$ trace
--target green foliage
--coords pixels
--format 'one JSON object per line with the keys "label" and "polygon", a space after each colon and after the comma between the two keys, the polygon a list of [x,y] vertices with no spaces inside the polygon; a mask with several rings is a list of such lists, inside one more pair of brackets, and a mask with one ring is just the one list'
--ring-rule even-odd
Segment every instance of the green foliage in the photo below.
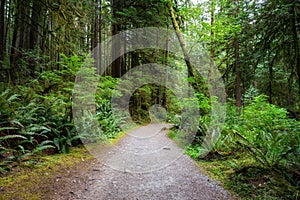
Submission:
{"label": "green foliage", "polygon": [[[80,144],[79,139],[96,133],[96,139],[115,138],[120,130],[120,125],[124,123],[121,116],[115,117],[110,102],[115,88],[119,80],[109,76],[101,77],[97,89],[96,100],[88,89],[96,88],[97,81],[93,60],[89,58],[83,65],[82,75],[92,73],[91,77],[86,77],[77,95],[81,103],[87,106],[93,106],[92,111],[84,112],[82,118],[82,125],[86,132],[78,136],[73,124],[72,107],[72,93],[75,77],[82,63],[83,57],[71,54],[93,48],[95,43],[104,41],[113,29],[116,33],[127,28],[140,28],[146,26],[160,26],[171,27],[168,11],[165,5],[168,0],[116,1],[84,2],[64,0],[59,2],[31,1],[23,5],[21,1],[13,1],[4,7],[4,17],[8,35],[4,33],[4,47],[0,54],[6,54],[4,59],[0,60],[0,88],[4,88],[8,85],[15,84],[0,92],[0,171],[13,163],[19,162],[39,152],[53,153],[58,152],[68,153],[70,146]],[[236,87],[241,87],[243,94],[243,108],[237,110],[233,103],[228,105],[226,122],[220,138],[208,158],[216,155],[224,159],[227,155],[243,154],[250,158],[254,168],[247,168],[245,174],[243,164],[233,161],[229,164],[237,176],[232,179],[237,182],[230,186],[236,190],[243,189],[246,195],[249,188],[245,181],[268,171],[283,174],[286,181],[299,187],[300,151],[300,122],[287,118],[287,111],[279,105],[299,112],[300,66],[299,41],[299,18],[300,4],[296,1],[252,1],[211,0],[206,2],[202,1],[192,7],[189,1],[173,1],[179,25],[188,36],[194,38],[200,46],[189,49],[190,56],[201,59],[203,48],[208,52],[224,78],[228,98],[237,98]],[[185,140],[192,129],[189,119],[190,111],[181,116],[181,107],[193,109],[195,99],[199,102],[198,107],[200,114],[198,130],[192,145],[185,151],[195,159],[204,151],[200,145],[208,131],[212,118],[210,113],[212,102],[205,94],[196,94],[195,98],[177,99],[172,91],[157,85],[149,84],[139,88],[131,95],[130,106],[130,113],[135,121],[141,124],[152,121],[148,111],[159,103],[168,112],[167,119],[177,127],[185,125],[185,133],[172,132],[174,140]],[[128,52],[120,59],[126,66],[122,66],[122,71],[147,63],[159,63],[168,65],[184,74],[186,73],[185,62],[176,60],[177,55],[167,51],[155,51],[149,49],[137,52]],[[126,88],[131,88],[134,81],[124,81],[121,90],[126,93]],[[110,58],[111,51],[101,47],[101,57]],[[130,44],[125,42],[121,51],[125,53]],[[188,81],[193,84],[197,82],[194,77],[189,77]],[[37,41],[34,47],[30,46],[32,37]],[[182,85],[175,83],[175,87],[181,92]],[[31,24],[28,30],[24,32],[24,24]],[[172,49],[172,45],[166,41],[165,47]],[[95,126],[100,127],[99,132],[95,131]],[[273,197],[268,192],[265,198]],[[241,83],[237,83],[237,76],[241,79]],[[90,81],[94,81],[96,85],[89,85]],[[269,96],[258,96],[260,92]],[[88,119],[95,119],[96,125]],[[131,6],[120,6],[125,3]],[[134,35],[126,35],[129,39]],[[67,54],[59,55],[59,51]],[[90,105],[95,101],[97,105]]]}
{"label": "green foliage", "polygon": [[249,150],[258,161],[264,166],[272,168],[289,161],[289,157],[292,155],[296,155],[299,150],[299,142],[297,145],[294,141],[299,141],[299,137],[300,123],[293,120],[288,119],[286,110],[275,106],[266,102],[266,96],[258,96],[245,108],[241,116],[241,121],[240,125],[234,134],[237,138],[239,143]]}
{"label": "green foliage", "polygon": [[[263,95],[256,96],[256,92],[251,92],[247,98],[247,105],[242,109],[237,112],[235,105],[228,105],[226,122],[220,138],[218,142],[210,153],[199,162],[207,166],[207,171],[213,176],[221,179],[225,187],[236,193],[244,199],[259,199],[263,198],[272,199],[282,198],[289,199],[293,199],[297,198],[300,182],[299,170],[300,168],[300,143],[299,136],[300,122],[287,117],[287,111],[284,109],[271,104],[267,102],[267,97]],[[199,160],[199,155],[202,153],[201,140],[186,148],[186,153],[195,159]]]}
{"label": "green foliage", "polygon": [[9,165],[15,161],[20,162],[29,157],[40,152],[55,152],[57,151],[65,153],[69,152],[69,147],[80,142],[72,123],[71,112],[71,99],[73,83],[77,72],[80,66],[81,58],[77,56],[69,58],[63,55],[64,61],[59,63],[61,70],[43,71],[36,80],[33,80],[26,85],[22,85],[7,89],[1,93],[0,98],[1,105],[0,110],[0,160],[3,172]]}
{"label": "green foliage", "polygon": [[112,138],[116,138],[118,133],[121,131],[120,126],[122,122],[122,121],[120,118],[116,119],[111,109],[111,104],[109,100],[102,100],[102,101],[97,103],[97,113],[96,115],[100,125],[100,127],[106,137],[110,139]]}
{"label": "green foliage", "polygon": [[121,131],[120,126],[122,123],[122,118],[116,118],[113,113],[111,107],[111,101],[112,95],[117,84],[119,80],[118,78],[113,78],[109,76],[105,76],[100,78],[98,88],[97,86],[96,101],[96,105],[97,107],[96,112],[96,116],[100,126],[100,128],[103,132],[104,136],[109,139],[117,137],[117,134]]}
{"label": "green foliage", "polygon": [[[226,159],[226,155],[236,154],[238,152],[246,155],[252,159],[255,166],[254,168],[258,166],[263,169],[271,171],[275,173],[283,173],[285,179],[290,185],[299,186],[300,153],[300,138],[299,134],[300,128],[300,122],[288,118],[286,110],[278,107],[267,102],[268,97],[261,95],[250,99],[248,105],[243,108],[240,112],[240,114],[237,113],[235,106],[228,106],[227,117],[225,125],[218,143],[214,147],[213,151],[205,159],[214,158],[216,154],[220,158]],[[191,157],[196,158],[201,154],[202,150],[200,146],[201,140],[196,143],[194,143],[185,150]],[[240,162],[235,169],[237,170],[242,168],[241,164]]]}
{"label": "green foliage", "polygon": [[100,77],[99,84],[97,90],[97,94],[96,99],[99,100],[110,100],[112,97],[112,95],[116,86],[119,81],[119,79],[117,78],[113,78],[110,76],[103,76],[105,77]]}
{"label": "green foliage", "polygon": [[293,185],[287,181],[283,173],[274,171],[257,166],[254,160],[250,158],[248,153],[243,152],[235,152],[237,153],[225,156],[220,156],[213,159],[212,158],[204,160],[198,162],[202,169],[204,168],[203,172],[207,174],[214,179],[221,180],[223,186],[241,199],[290,199],[292,200],[297,199],[299,187]]}
{"label": "green foliage", "polygon": [[185,150],[185,153],[192,157],[194,159],[198,159],[200,154],[201,153],[203,149],[202,148],[199,144],[196,144],[188,146]]}
{"label": "green foliage", "polygon": [[69,153],[70,147],[72,146],[72,142],[76,141],[81,138],[80,137],[79,135],[75,134],[75,128],[73,124],[65,124],[55,129],[53,129],[53,141],[56,148],[63,153]]}

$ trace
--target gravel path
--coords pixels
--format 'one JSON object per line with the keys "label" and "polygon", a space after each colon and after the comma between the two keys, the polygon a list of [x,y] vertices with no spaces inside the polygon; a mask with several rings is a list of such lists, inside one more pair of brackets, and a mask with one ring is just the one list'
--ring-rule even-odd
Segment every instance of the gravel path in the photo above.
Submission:
{"label": "gravel path", "polygon": [[151,124],[132,131],[117,144],[117,145],[105,148],[95,148],[90,151],[98,158],[88,165],[83,167],[83,169],[75,172],[69,172],[68,179],[64,182],[57,181],[54,193],[51,199],[82,199],[95,200],[124,199],[145,200],[149,199],[158,200],[162,199],[171,200],[173,199],[184,200],[232,199],[229,193],[207,177],[199,172],[199,169],[192,159],[182,153],[182,150],[177,147],[175,143],[166,136],[167,131],[164,129],[168,125],[158,124]]}

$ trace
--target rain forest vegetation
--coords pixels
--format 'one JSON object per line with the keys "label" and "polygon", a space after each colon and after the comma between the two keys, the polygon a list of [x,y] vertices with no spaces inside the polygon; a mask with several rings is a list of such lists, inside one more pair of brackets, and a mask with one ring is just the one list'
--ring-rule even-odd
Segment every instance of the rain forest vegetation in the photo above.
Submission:
{"label": "rain forest vegetation", "polygon": [[[269,199],[279,198],[288,199],[297,199],[300,195],[300,66],[300,2],[292,0],[214,0],[207,1],[173,0],[84,0],[0,0],[0,174],[4,175],[20,163],[33,161],[35,156],[43,154],[68,153],[71,147],[82,145],[81,138],[86,136],[77,134],[72,109],[72,97],[75,78],[81,67],[85,67],[85,60],[91,57],[90,52],[107,39],[126,30],[147,27],[160,27],[175,31],[181,44],[181,36],[192,37],[209,56],[220,73],[224,82],[227,96],[227,115],[217,143],[206,157],[199,156],[204,150],[202,144],[211,120],[212,98],[208,93],[204,81],[194,70],[189,60],[188,54],[182,45],[183,59],[168,51],[171,44],[165,40],[165,50],[147,49],[127,52],[129,35],[125,35],[117,44],[123,48],[100,48],[99,56],[109,68],[104,71],[96,63],[95,73],[100,76],[95,97],[96,106],[94,115],[103,134],[99,135],[99,139],[107,138],[111,139],[116,138],[121,130],[120,124],[127,124],[120,118],[115,118],[111,105],[112,94],[121,77],[135,67],[152,63],[157,63],[181,71],[194,89],[195,93],[193,99],[197,99],[200,114],[196,137],[184,151],[206,168],[209,174],[223,181],[225,187],[246,199],[262,198]],[[179,101],[173,91],[161,85],[146,84],[136,90],[132,95],[130,101],[130,113],[133,120],[139,124],[152,122],[149,110],[159,103],[167,112],[166,121],[175,125],[170,134],[170,138],[176,138],[180,124],[181,104],[189,104],[189,99],[183,102]],[[115,55],[122,55],[112,62],[111,58]]]}

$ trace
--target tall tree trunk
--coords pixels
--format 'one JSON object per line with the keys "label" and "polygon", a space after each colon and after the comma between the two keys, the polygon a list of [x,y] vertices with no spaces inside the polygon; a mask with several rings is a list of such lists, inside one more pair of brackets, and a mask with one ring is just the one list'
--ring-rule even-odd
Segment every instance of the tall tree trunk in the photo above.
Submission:
{"label": "tall tree trunk", "polygon": [[235,69],[236,81],[235,79],[236,87],[236,104],[237,108],[240,108],[242,105],[242,96],[241,77],[239,57],[239,42],[237,38],[234,39],[235,45]]}
{"label": "tall tree trunk", "polygon": [[[166,75],[164,85],[164,87],[161,86],[161,92],[163,96],[162,97],[162,103],[161,105],[166,108],[167,104],[167,91],[168,75],[168,68],[166,68]],[[169,41],[168,37],[166,41],[166,45],[165,50],[166,48],[165,55],[165,63],[163,63],[167,66],[168,66],[169,52]]]}
{"label": "tall tree trunk", "polygon": [[5,51],[6,47],[5,42],[6,41],[5,38],[5,27],[4,29],[5,25],[4,19],[5,9],[5,4],[6,0],[1,0],[0,5],[0,69],[2,68],[2,64],[1,61],[4,61]]}
{"label": "tall tree trunk", "polygon": [[122,36],[122,45],[123,43],[122,48],[123,46],[122,50],[122,54],[121,59],[122,60],[121,67],[121,75],[122,77],[125,73],[126,75],[127,70],[126,67],[126,63],[127,55],[123,52],[126,52],[127,45],[126,38],[127,37],[126,33],[123,33]]}
{"label": "tall tree trunk", "polygon": [[[235,72],[236,78],[235,82],[236,86],[236,105],[238,109],[241,107],[242,107],[242,88],[241,83],[242,85],[241,75],[240,62],[239,45],[240,45],[239,42],[237,35],[234,39],[235,62],[234,64],[235,66]],[[235,0],[236,6],[236,10],[235,17],[237,18],[239,14],[239,0]]]}
{"label": "tall tree trunk", "polygon": [[300,54],[299,43],[297,27],[297,14],[295,2],[291,10],[292,22],[292,27],[293,39],[295,54],[295,64],[297,72],[298,80],[298,92],[300,96]]}
{"label": "tall tree trunk", "polygon": [[100,74],[99,70],[100,66],[101,60],[99,57],[100,54],[99,49],[99,45],[98,47],[99,41],[99,36],[98,38],[99,30],[99,0],[95,0],[95,4],[94,19],[93,24],[94,22],[94,26],[92,27],[93,37],[91,41],[91,49],[94,53],[93,57],[94,57],[97,73],[98,74]]}
{"label": "tall tree trunk", "polygon": [[293,88],[293,82],[294,70],[292,70],[288,79],[288,95],[287,97],[288,105],[290,108],[294,107],[294,103]]}
{"label": "tall tree trunk", "polygon": [[[116,78],[122,77],[121,76],[121,70],[124,64],[125,64],[124,59],[124,45],[121,37],[118,37],[118,39],[114,39],[112,45],[112,58],[116,59],[114,61],[113,60],[111,65],[112,69],[112,76]],[[122,26],[120,22],[121,16],[117,13],[121,10],[123,3],[123,1],[121,0],[112,0],[112,16],[114,23],[113,21],[112,28],[112,34],[113,36],[119,34],[120,31],[122,31]]]}
{"label": "tall tree trunk", "polygon": [[[34,50],[40,47],[37,45],[39,44],[40,26],[39,24],[41,16],[41,9],[42,11],[40,0],[33,0],[32,13],[31,20],[31,24],[29,32],[29,49]],[[31,72],[31,76],[33,77],[36,71],[36,68],[37,64],[33,58],[29,60],[29,64]]]}
{"label": "tall tree trunk", "polygon": [[269,63],[269,84],[268,88],[269,96],[269,103],[272,104],[273,102],[273,81],[274,77],[273,68],[273,63],[272,61],[270,65]]}
{"label": "tall tree trunk", "polygon": [[40,28],[39,25],[41,13],[41,4],[40,0],[33,0],[32,14],[31,19],[31,24],[29,36],[29,49],[33,50],[34,49],[35,49],[38,44],[40,32],[39,29]]}
{"label": "tall tree trunk", "polygon": [[[215,0],[211,0],[210,9],[210,42],[210,64],[209,73],[208,77],[211,78],[213,77],[214,70],[214,66],[215,50],[215,19],[215,15],[216,5]],[[210,79],[209,81],[211,82],[214,81]]]}
{"label": "tall tree trunk", "polygon": [[200,76],[196,73],[198,72],[192,64],[191,61],[190,57],[186,48],[186,44],[180,30],[178,23],[176,19],[175,13],[171,0],[169,0],[167,3],[168,8],[169,10],[170,16],[172,20],[173,27],[175,31],[179,42],[184,55],[185,62],[187,66],[188,75],[189,77],[193,77],[195,80],[196,81],[192,83],[192,87],[194,88],[195,92],[201,92],[201,90],[198,84],[199,82],[200,84]]}
{"label": "tall tree trunk", "polygon": [[14,25],[12,38],[12,42],[10,52],[10,56],[11,72],[11,76],[13,80],[14,78],[14,73],[13,73],[15,62],[19,57],[19,50],[17,42],[19,31],[21,14],[20,9],[20,4],[19,0],[17,0],[16,3],[16,11],[14,21]]}
{"label": "tall tree trunk", "polygon": [[215,23],[215,0],[211,0],[211,12],[210,10],[211,18],[211,24],[210,39],[211,44],[210,45],[210,56],[213,61],[215,54],[215,43],[214,45],[215,35],[214,29]]}
{"label": "tall tree trunk", "polygon": [[17,60],[18,54],[17,47],[17,43],[18,29],[19,31],[18,27],[18,23],[15,21],[13,32],[12,41],[10,53],[10,64],[13,65],[14,65],[16,58]]}
{"label": "tall tree trunk", "polygon": [[23,49],[28,49],[28,43],[29,45],[28,38],[28,25],[30,24],[29,17],[29,2],[27,1],[20,1],[19,4],[20,17],[22,17],[19,20],[20,25],[19,38],[19,46],[18,48],[21,52],[22,50]]}
{"label": "tall tree trunk", "polygon": [[[98,39],[100,44],[102,43],[102,33],[103,29],[102,12],[102,0],[100,0],[99,5],[99,30],[98,35],[99,39]],[[103,73],[102,71],[103,67],[104,65],[105,67],[105,63],[102,60],[104,55],[102,55],[103,53],[102,46],[103,45],[99,45],[99,56],[100,64],[98,70],[98,74]]]}
{"label": "tall tree trunk", "polygon": [[95,9],[94,25],[93,34],[94,32],[93,37],[94,35],[93,40],[93,42],[92,49],[96,48],[99,42],[99,36],[98,38],[99,28],[99,9],[98,11],[99,7],[99,0],[96,0],[95,3],[96,4]]}
{"label": "tall tree trunk", "polygon": [[8,0],[6,10],[5,8],[6,13],[5,14],[6,18],[5,23],[5,31],[4,35],[5,39],[4,44],[5,42],[5,54],[6,52],[6,55],[9,50],[9,46],[11,43],[11,39],[10,35],[11,31],[11,21],[13,13],[12,10],[12,0]]}

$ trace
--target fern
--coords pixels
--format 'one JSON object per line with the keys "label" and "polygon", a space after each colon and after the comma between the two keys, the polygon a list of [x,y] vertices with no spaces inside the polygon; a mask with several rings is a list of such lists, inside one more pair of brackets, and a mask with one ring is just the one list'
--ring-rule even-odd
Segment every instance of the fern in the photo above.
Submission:
{"label": "fern", "polygon": [[8,135],[0,137],[0,141],[10,139],[22,139],[26,140],[27,138],[21,135]]}
{"label": "fern", "polygon": [[16,130],[18,128],[12,127],[0,127],[0,132],[4,130]]}

